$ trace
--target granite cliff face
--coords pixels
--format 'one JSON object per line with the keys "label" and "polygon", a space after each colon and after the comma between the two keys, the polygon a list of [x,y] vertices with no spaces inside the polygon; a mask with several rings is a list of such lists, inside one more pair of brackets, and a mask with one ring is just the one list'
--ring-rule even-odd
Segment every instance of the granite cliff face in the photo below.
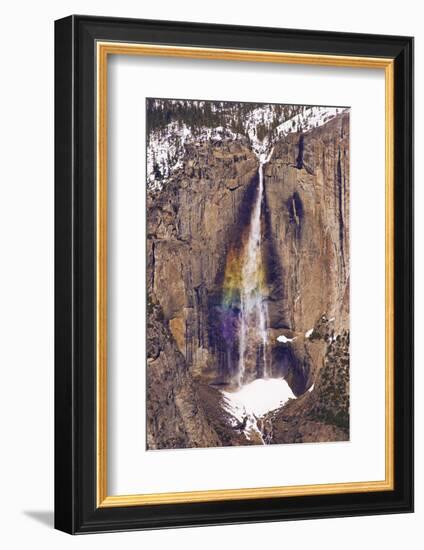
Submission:
{"label": "granite cliff face", "polygon": [[271,159],[265,170],[265,182],[267,233],[271,255],[278,259],[277,269],[282,280],[280,288],[274,287],[271,295],[274,305],[271,311],[271,325],[303,331],[314,326],[318,311],[326,312],[329,317],[335,317],[335,329],[342,329],[346,325],[348,313],[349,253],[349,119],[346,113],[332,120],[322,127],[316,128],[305,134],[289,134],[275,145]]}
{"label": "granite cliff face", "polygon": [[179,351],[164,319],[160,306],[149,304],[147,335],[147,347],[148,351],[147,364],[148,373],[147,380],[147,447],[151,449],[221,446],[220,438],[207,418],[191,376],[183,357]]}
{"label": "granite cliff face", "polygon": [[[292,121],[290,132],[274,131],[267,143],[267,158],[257,148],[250,132],[185,140],[175,169],[167,174],[166,184],[153,185],[147,195],[147,292],[148,296],[147,445],[149,449],[349,439],[349,113],[340,112],[320,126],[298,129]],[[255,287],[262,287],[257,299],[266,316],[262,338],[243,362],[243,377],[240,383],[240,338],[234,336],[240,329],[243,294],[239,289],[246,276],[246,250],[251,254],[253,204],[260,204],[261,253],[257,260],[261,272]],[[246,437],[245,423],[227,405],[220,388],[233,388],[264,376],[264,362],[270,378],[284,378],[296,398],[260,419],[251,417],[255,426]],[[263,189],[259,197],[259,182]]]}
{"label": "granite cliff face", "polygon": [[255,183],[258,166],[258,161],[246,143],[220,142],[216,144],[194,144],[187,147],[185,162],[175,178],[168,183],[167,187],[149,198],[148,207],[148,293],[153,301],[160,304],[166,321],[178,347],[184,357],[192,376],[205,382],[213,381],[221,375],[219,349],[212,345],[213,337],[210,325],[210,313],[214,306],[214,301],[219,302],[227,248],[242,223],[247,223],[248,209],[244,206]]}
{"label": "granite cliff face", "polygon": [[[288,345],[275,347],[275,367],[287,364],[296,395],[302,394],[313,383],[315,370],[320,363],[323,352],[304,335],[314,327],[321,313],[332,320],[332,329],[336,335],[349,328],[349,167],[349,117],[344,114],[305,134],[289,134],[275,145],[271,159],[265,170],[266,229],[268,253],[274,274],[270,279],[269,312],[271,329],[287,329],[296,340]],[[292,353],[296,355],[297,369],[289,369],[293,362]]]}
{"label": "granite cliff face", "polygon": [[316,324],[310,339],[312,345],[321,345],[323,356],[314,372],[314,383],[312,387],[296,399],[290,400],[282,407],[266,415],[264,419],[268,426],[270,434],[269,443],[273,444],[278,443],[314,442],[327,441],[345,441],[349,439],[349,330],[344,330],[336,336],[332,324],[326,316],[322,316]]}

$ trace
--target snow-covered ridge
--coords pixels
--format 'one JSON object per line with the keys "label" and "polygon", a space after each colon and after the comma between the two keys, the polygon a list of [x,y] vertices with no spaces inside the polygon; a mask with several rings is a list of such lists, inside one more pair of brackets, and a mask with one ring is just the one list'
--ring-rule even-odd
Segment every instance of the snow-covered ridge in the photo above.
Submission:
{"label": "snow-covered ridge", "polygon": [[[253,108],[246,114],[240,117],[238,130],[249,139],[252,149],[262,164],[268,161],[274,144],[282,137],[294,132],[307,132],[326,123],[348,109],[336,107],[281,106],[264,104]],[[234,110],[228,113],[228,126],[220,126],[212,128],[204,127],[193,129],[185,123],[173,121],[163,128],[159,130],[152,131],[148,137],[147,156],[147,185],[149,190],[160,190],[175,171],[182,167],[186,143],[216,141],[236,139],[239,135],[230,128],[234,122]],[[211,103],[211,111],[219,110],[220,103]],[[196,102],[197,107],[201,106],[204,102]],[[161,100],[155,100],[155,104],[159,105]],[[178,106],[178,100],[171,104]]]}
{"label": "snow-covered ridge", "polygon": [[215,142],[225,140],[234,140],[238,136],[234,132],[227,128],[222,127],[210,128],[203,127],[194,134],[188,126],[184,123],[171,122],[161,131],[152,132],[149,138],[147,150],[147,180],[148,189],[153,190],[160,190],[169,178],[177,169],[182,167],[185,150],[185,144],[189,142]]}
{"label": "snow-covered ridge", "polygon": [[325,124],[338,115],[347,109],[333,107],[317,107],[305,107],[297,114],[286,120],[267,133],[262,140],[258,137],[258,133],[257,129],[259,124],[271,126],[273,120],[271,112],[258,108],[252,111],[246,122],[245,130],[251,142],[252,148],[258,157],[269,156],[273,145],[278,139],[287,135],[290,133],[299,132],[305,133],[313,129]]}

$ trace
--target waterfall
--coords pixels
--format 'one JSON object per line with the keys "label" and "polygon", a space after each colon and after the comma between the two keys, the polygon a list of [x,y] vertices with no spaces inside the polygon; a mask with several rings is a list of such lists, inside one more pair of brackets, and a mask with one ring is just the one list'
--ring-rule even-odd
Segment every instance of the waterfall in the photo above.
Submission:
{"label": "waterfall", "polygon": [[262,152],[259,156],[259,168],[258,173],[259,177],[258,188],[252,211],[248,237],[241,270],[240,311],[239,346],[238,382],[239,388],[243,383],[247,360],[257,361],[257,352],[259,352],[259,358],[262,362],[262,375],[265,379],[270,375],[267,357],[267,346],[268,311],[266,299],[266,284],[262,253],[262,207],[264,190],[263,175],[263,166],[269,160],[271,153],[267,156]]}
{"label": "waterfall", "polygon": [[[251,207],[250,219],[244,228],[238,240],[234,242],[227,253],[223,287],[221,318],[221,332],[224,345],[228,373],[232,375],[234,381],[240,388],[252,378],[251,374],[256,371],[256,378],[266,378],[271,376],[268,352],[268,318],[266,272],[263,256],[263,238],[262,231],[263,219],[262,212],[264,193],[264,165],[269,161],[272,151],[267,155],[264,150],[256,151],[259,162],[257,187]],[[250,377],[245,376],[248,370]]]}

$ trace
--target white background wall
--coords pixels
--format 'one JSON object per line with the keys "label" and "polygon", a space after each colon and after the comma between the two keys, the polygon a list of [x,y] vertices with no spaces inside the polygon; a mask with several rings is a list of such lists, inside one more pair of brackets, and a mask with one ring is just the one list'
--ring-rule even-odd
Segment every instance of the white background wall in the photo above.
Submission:
{"label": "white background wall", "polygon": [[[423,399],[416,399],[416,513],[412,515],[389,516],[175,530],[73,537],[52,530],[53,484],[53,20],[72,13],[179,20],[361,32],[414,35],[416,39],[416,142],[416,211],[416,281],[423,280],[423,238],[424,220],[419,207],[423,202],[421,151],[424,147],[423,122],[424,32],[420,4],[411,0],[378,2],[329,0],[293,2],[263,0],[259,2],[218,0],[207,2],[196,0],[158,0],[144,3],[125,0],[44,1],[34,2],[17,0],[3,5],[1,30],[0,101],[0,335],[0,415],[1,437],[0,466],[0,543],[5,548],[112,548],[119,544],[121,548],[256,548],[268,545],[279,548],[349,549],[383,547],[387,550],[401,547],[422,548],[424,512],[424,493],[422,467],[424,456]],[[422,287],[416,284],[416,335],[419,343],[424,328]],[[418,346],[416,353],[416,389],[424,384],[422,347]]]}

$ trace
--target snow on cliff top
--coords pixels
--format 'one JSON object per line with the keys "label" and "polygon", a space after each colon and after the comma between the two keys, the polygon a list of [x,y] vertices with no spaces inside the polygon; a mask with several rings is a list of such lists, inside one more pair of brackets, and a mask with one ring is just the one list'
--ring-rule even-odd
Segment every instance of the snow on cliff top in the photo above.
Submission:
{"label": "snow on cliff top", "polygon": [[[203,127],[194,132],[184,123],[174,122],[169,123],[164,129],[154,131],[148,136],[147,159],[147,185],[149,190],[160,190],[173,173],[183,165],[185,146],[188,142],[220,141],[226,139],[235,139],[238,135],[228,128],[220,126],[215,128]],[[280,138],[290,133],[297,132],[307,132],[328,122],[336,116],[348,109],[337,107],[301,107],[301,111],[279,124],[274,105],[264,105],[251,110],[242,122],[244,129],[244,133],[249,139],[252,149],[262,163],[267,162],[271,154],[274,143]],[[265,133],[261,140],[258,134],[261,128],[261,134]]]}
{"label": "snow on cliff top", "polygon": [[183,165],[184,149],[186,142],[192,142],[221,141],[225,139],[234,139],[238,136],[229,129],[223,127],[209,128],[204,127],[198,133],[193,134],[190,128],[184,123],[170,122],[163,130],[152,132],[149,138],[147,150],[147,180],[148,188],[152,190],[160,190],[168,178],[179,168]]}
{"label": "snow on cliff top", "polygon": [[333,107],[317,107],[308,107],[304,113],[298,114],[279,125],[275,130],[275,135],[279,137],[289,134],[289,133],[298,131],[307,132],[314,128],[324,125],[339,114],[347,110],[343,108]]}

